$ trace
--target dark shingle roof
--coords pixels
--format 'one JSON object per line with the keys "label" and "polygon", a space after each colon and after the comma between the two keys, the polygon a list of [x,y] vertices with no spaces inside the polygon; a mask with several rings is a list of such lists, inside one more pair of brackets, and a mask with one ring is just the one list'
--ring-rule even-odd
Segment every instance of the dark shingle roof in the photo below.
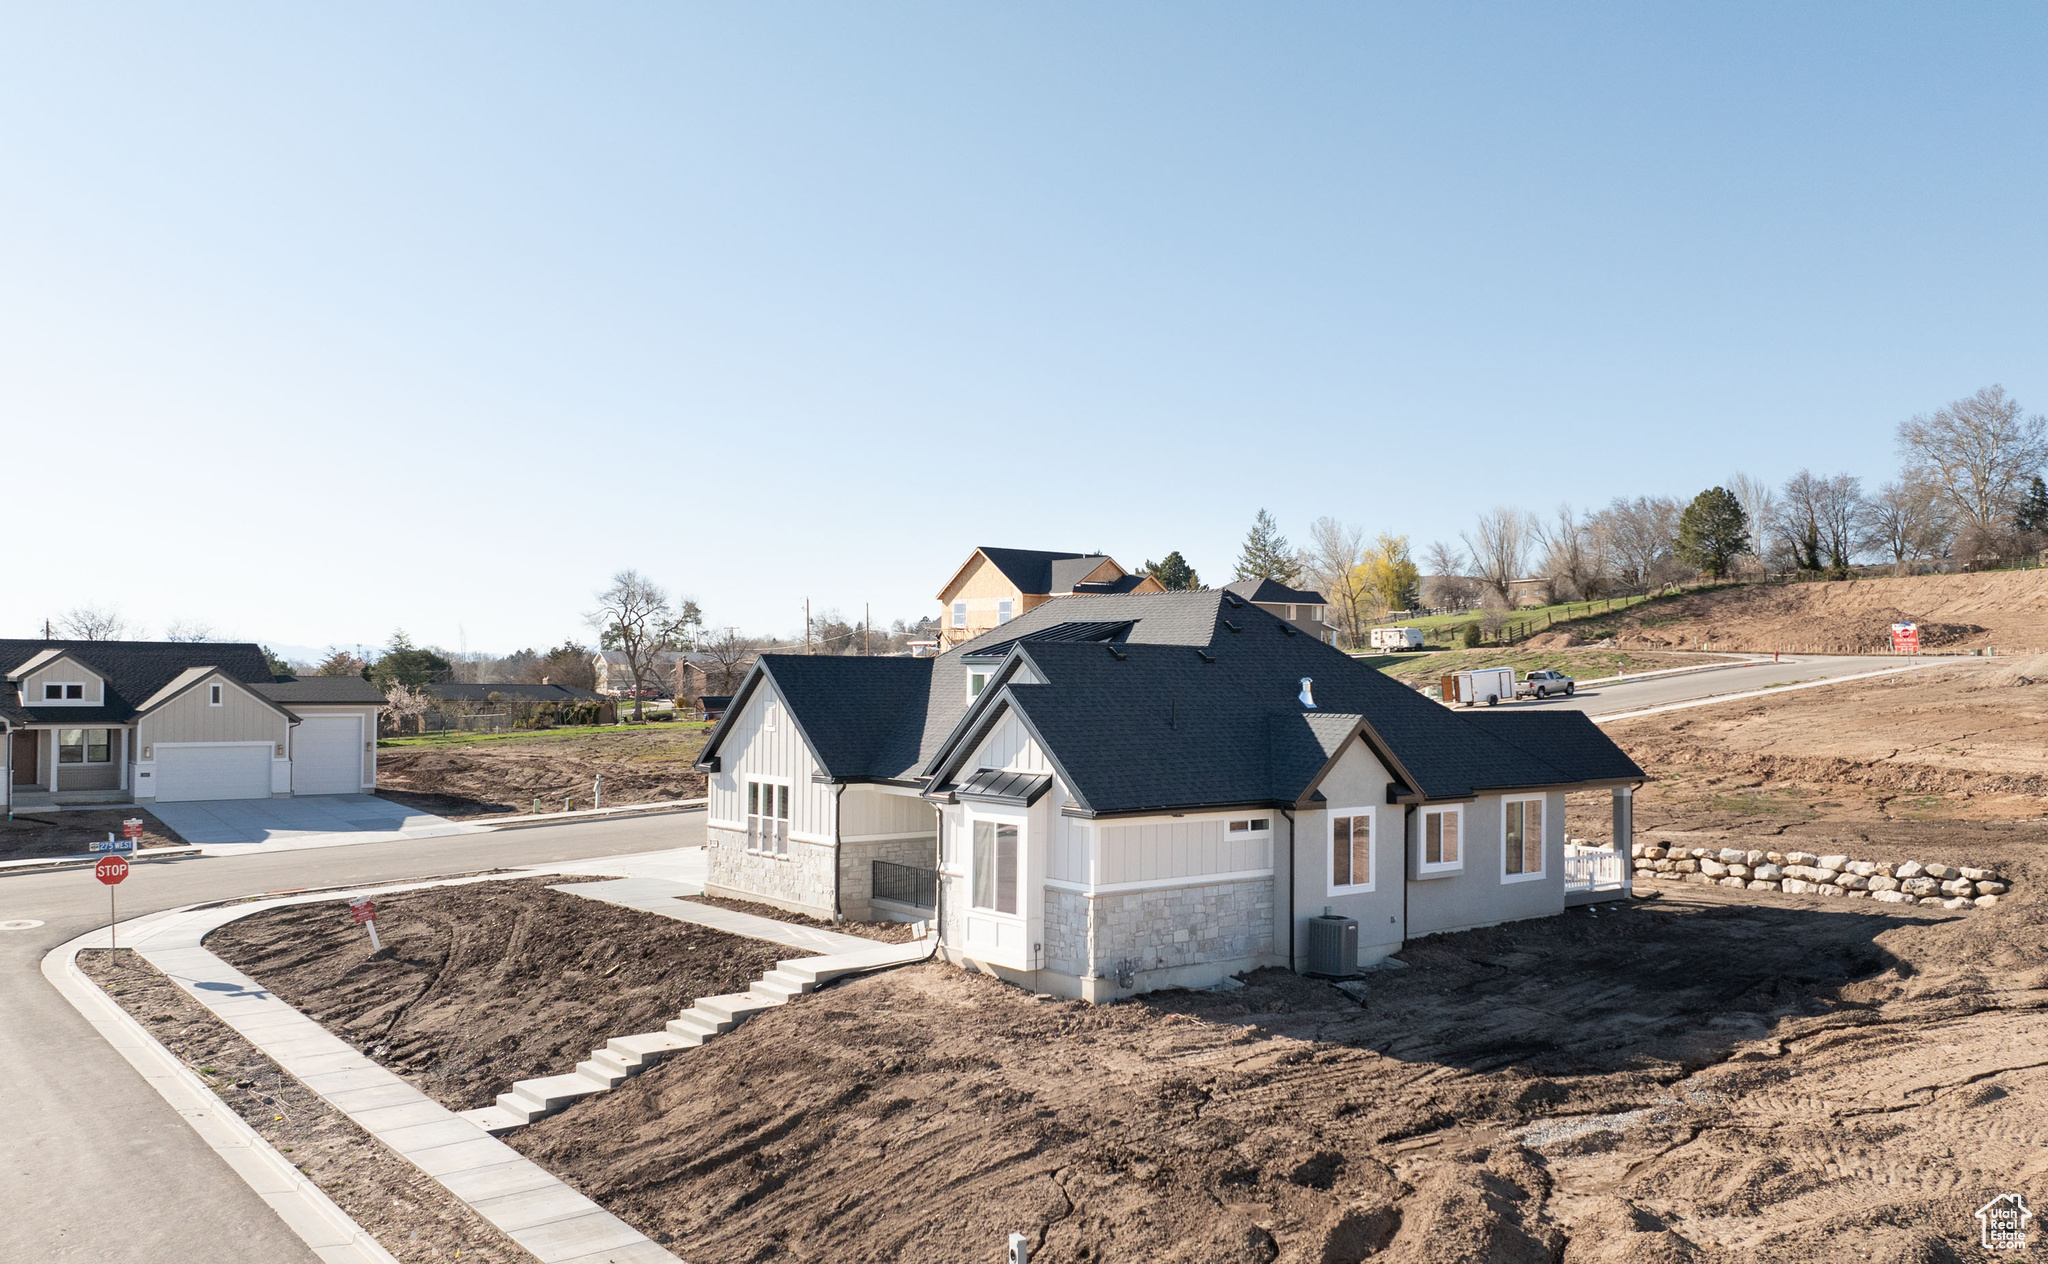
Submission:
{"label": "dark shingle roof", "polygon": [[[1072,581],[1108,559],[1102,555],[1022,549],[983,547],[977,550],[997,567],[1023,594],[1046,594],[1066,590]],[[1057,580],[1063,570],[1071,576],[1067,585],[1058,585]],[[1075,564],[1084,560],[1088,562],[1074,573]]]}
{"label": "dark shingle roof", "polygon": [[1295,589],[1268,578],[1254,578],[1235,582],[1224,586],[1224,590],[1250,601],[1274,604],[1301,604],[1328,605],[1327,599],[1319,592]]}
{"label": "dark shingle roof", "polygon": [[[1465,798],[1482,791],[1640,778],[1643,773],[1596,728],[1567,712],[1515,713],[1507,725],[1451,711],[1256,607],[1231,606],[1220,591],[1058,598],[937,659],[765,655],[728,714],[730,723],[764,674],[782,690],[792,718],[833,778],[915,781],[936,773],[1006,706],[1036,732],[1063,779],[1087,807],[1099,813],[1294,802],[1356,734],[1381,753],[1405,790],[1434,799]],[[1014,683],[1018,667],[1007,666],[979,700],[968,696],[968,658],[985,671],[992,649],[1030,667],[1045,683]],[[1312,677],[1316,710],[1302,708],[1297,696],[1301,677]],[[727,727],[722,724],[705,749],[714,755]]]}
{"label": "dark shingle roof", "polygon": [[252,685],[254,692],[288,707],[295,704],[323,704],[384,705],[384,695],[373,685],[359,676],[308,676],[286,681]]}
{"label": "dark shingle roof", "polygon": [[20,698],[18,689],[11,681],[0,686],[0,714],[18,723],[121,722],[133,717],[138,706],[187,669],[200,666],[217,667],[236,680],[249,684],[272,683],[273,677],[259,645],[243,643],[115,641],[52,641],[0,638],[0,673],[11,673],[42,650],[63,649],[107,678],[106,706],[93,708],[38,708]]}

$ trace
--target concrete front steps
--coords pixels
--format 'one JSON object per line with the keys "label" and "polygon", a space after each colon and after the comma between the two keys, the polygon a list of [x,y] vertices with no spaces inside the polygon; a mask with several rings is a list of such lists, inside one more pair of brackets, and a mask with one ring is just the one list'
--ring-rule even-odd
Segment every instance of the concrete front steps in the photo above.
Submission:
{"label": "concrete front steps", "polygon": [[703,997],[660,1031],[613,1038],[570,1073],[518,1081],[491,1106],[459,1113],[463,1117],[495,1136],[559,1112],[578,1100],[610,1090],[679,1050],[696,1047],[735,1027],[756,1012],[783,1004],[849,974],[918,961],[930,955],[933,945],[929,938],[904,944],[877,944],[874,948],[780,962],[742,993]]}

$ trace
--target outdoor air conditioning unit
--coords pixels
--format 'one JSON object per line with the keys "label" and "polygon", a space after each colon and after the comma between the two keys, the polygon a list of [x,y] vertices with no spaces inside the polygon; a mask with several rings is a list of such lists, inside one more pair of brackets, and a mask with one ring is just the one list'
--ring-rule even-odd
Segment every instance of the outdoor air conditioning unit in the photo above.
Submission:
{"label": "outdoor air conditioning unit", "polygon": [[1356,973],[1358,941],[1358,924],[1356,920],[1327,912],[1309,922],[1307,974],[1335,978],[1349,978]]}

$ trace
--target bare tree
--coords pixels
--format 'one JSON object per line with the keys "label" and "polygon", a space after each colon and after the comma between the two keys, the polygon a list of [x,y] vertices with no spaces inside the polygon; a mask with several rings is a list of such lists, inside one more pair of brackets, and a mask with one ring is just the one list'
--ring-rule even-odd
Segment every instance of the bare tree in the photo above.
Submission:
{"label": "bare tree", "polygon": [[1604,572],[1598,534],[1593,530],[1591,518],[1577,513],[1568,502],[1559,506],[1552,522],[1538,525],[1537,534],[1545,550],[1544,570],[1555,586],[1562,586],[1569,597],[1581,600],[1596,595]]}
{"label": "bare tree", "polygon": [[123,639],[129,628],[128,620],[115,608],[110,606],[88,605],[73,608],[58,621],[58,628],[65,633],[68,639],[91,641],[107,641]]}
{"label": "bare tree", "polygon": [[1525,511],[1507,507],[1498,507],[1480,516],[1473,534],[1460,536],[1470,554],[1477,577],[1506,603],[1510,599],[1513,580],[1525,577],[1528,557],[1536,532],[1533,517]]}
{"label": "bare tree", "polygon": [[192,643],[208,642],[216,639],[213,628],[203,621],[191,619],[178,619],[171,622],[165,629],[164,639],[171,642]]}
{"label": "bare tree", "polygon": [[707,660],[704,664],[707,691],[715,695],[728,697],[734,694],[761,650],[763,643],[757,639],[739,636],[734,629],[729,629],[719,638],[701,638],[699,648]]}
{"label": "bare tree", "polygon": [[1610,505],[1592,516],[1592,526],[1615,578],[1626,588],[1643,589],[1669,580],[1680,572],[1672,549],[1682,508],[1672,497],[1638,497],[1633,500],[1617,497]]}
{"label": "bare tree", "polygon": [[1362,529],[1326,516],[1317,519],[1311,524],[1309,546],[1303,553],[1303,567],[1306,577],[1329,601],[1339,629],[1350,646],[1362,644],[1365,615],[1365,578],[1361,566],[1364,550]]}
{"label": "bare tree", "polygon": [[1994,384],[1928,415],[1916,416],[1899,424],[1896,438],[1911,475],[1933,487],[1955,520],[1960,553],[1967,548],[1966,562],[1986,553],[2002,555],[2006,538],[2012,535],[2012,514],[2032,480],[2048,462],[2048,422],[2041,415],[2025,416],[2018,402],[2007,397],[2002,387]]}
{"label": "bare tree", "polygon": [[1916,479],[1906,478],[1886,484],[1876,496],[1867,499],[1863,529],[1868,546],[1890,555],[1896,574],[1904,574],[1907,561],[1940,555],[1946,549],[1949,532],[1948,516],[1942,499],[1934,489]]}
{"label": "bare tree", "polygon": [[1777,499],[1774,489],[1763,480],[1742,472],[1737,472],[1727,485],[1740,504],[1748,520],[1751,537],[1751,551],[1757,558],[1768,560],[1771,555],[1771,538],[1777,512]]}
{"label": "bare tree", "polygon": [[643,695],[659,683],[658,654],[675,632],[675,614],[667,591],[631,568],[615,573],[609,586],[597,595],[599,607],[585,616],[586,622],[625,656],[633,688],[633,720],[642,723]]}
{"label": "bare tree", "polygon": [[1800,570],[1822,571],[1844,579],[1861,544],[1859,526],[1866,516],[1859,479],[1846,473],[1820,477],[1803,468],[1786,481],[1781,493],[1777,529],[1790,548],[1792,565]]}
{"label": "bare tree", "polygon": [[1424,551],[1423,566],[1426,572],[1422,583],[1424,603],[1433,607],[1465,607],[1472,599],[1472,581],[1464,575],[1466,559],[1461,551],[1442,541],[1435,541]]}
{"label": "bare tree", "polygon": [[1861,549],[1862,524],[1868,515],[1859,479],[1843,472],[1821,482],[1818,504],[1822,537],[1827,549],[1830,573],[1837,578],[1846,578],[1855,556]]}

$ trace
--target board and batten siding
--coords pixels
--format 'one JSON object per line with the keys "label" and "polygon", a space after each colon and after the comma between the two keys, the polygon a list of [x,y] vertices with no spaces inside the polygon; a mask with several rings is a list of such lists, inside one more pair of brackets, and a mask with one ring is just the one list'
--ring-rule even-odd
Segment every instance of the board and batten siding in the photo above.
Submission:
{"label": "board and batten siding", "polygon": [[[1260,834],[1244,833],[1233,839],[1227,831],[1228,820],[1254,814],[1240,813],[1127,824],[1104,824],[1097,826],[1098,842],[1095,885],[1175,880],[1215,874],[1256,872],[1272,869],[1272,830]],[[1275,813],[1262,812],[1255,814],[1271,819]]]}
{"label": "board and batten siding", "polygon": [[[195,684],[140,720],[137,726],[137,747],[150,748],[159,743],[272,741],[282,748],[287,739],[288,720],[283,714],[236,683],[223,677],[214,677]],[[223,685],[221,706],[210,705],[208,685],[217,682]]]}
{"label": "board and batten siding", "polygon": [[1013,712],[1005,714],[980,743],[973,762],[977,768],[1010,770],[1032,773],[1051,772],[1049,761]]}
{"label": "board and batten siding", "polygon": [[[733,723],[720,747],[722,770],[710,777],[710,825],[744,831],[746,824],[743,783],[752,776],[790,785],[791,791],[791,834],[815,841],[832,839],[834,832],[833,787],[812,783],[821,770],[789,715],[787,706],[770,679],[763,679]],[[773,727],[767,727],[772,709]]]}
{"label": "board and batten siding", "polygon": [[46,683],[83,683],[85,687],[83,701],[73,700],[68,705],[98,706],[104,703],[104,683],[101,677],[69,658],[61,658],[28,674],[20,683],[20,697],[25,705],[35,706],[50,705],[42,700],[42,686]]}
{"label": "board and batten siding", "polygon": [[933,806],[917,796],[890,793],[857,785],[847,786],[839,801],[841,835],[846,838],[930,837],[936,834],[936,819]]}

